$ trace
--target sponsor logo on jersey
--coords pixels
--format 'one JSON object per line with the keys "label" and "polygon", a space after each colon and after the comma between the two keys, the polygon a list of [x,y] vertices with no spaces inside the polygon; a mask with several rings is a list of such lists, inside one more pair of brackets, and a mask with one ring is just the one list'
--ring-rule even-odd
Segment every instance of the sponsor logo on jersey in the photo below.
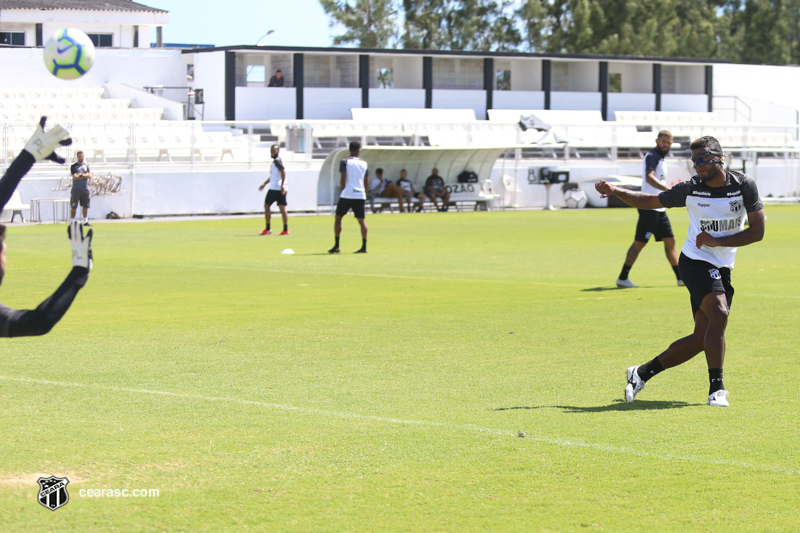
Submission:
{"label": "sponsor logo on jersey", "polygon": [[712,279],[717,279],[717,280],[721,279],[721,275],[718,269],[714,268],[713,269],[709,269],[709,274]]}
{"label": "sponsor logo on jersey", "polygon": [[735,196],[739,196],[742,194],[740,190],[735,191],[729,192],[727,194],[728,197]]}
{"label": "sponsor logo on jersey", "polygon": [[743,219],[741,216],[736,218],[714,219],[700,219],[699,223],[700,227],[700,231],[711,232],[724,232],[739,229]]}
{"label": "sponsor logo on jersey", "polygon": [[711,196],[711,193],[707,191],[696,190],[692,190],[692,195],[705,196]]}
{"label": "sponsor logo on jersey", "polygon": [[738,213],[742,210],[743,206],[743,200],[741,199],[735,199],[730,202],[730,211],[733,213]]}
{"label": "sponsor logo on jersey", "polygon": [[698,207],[708,208],[712,205],[708,203],[699,203],[698,201]]}

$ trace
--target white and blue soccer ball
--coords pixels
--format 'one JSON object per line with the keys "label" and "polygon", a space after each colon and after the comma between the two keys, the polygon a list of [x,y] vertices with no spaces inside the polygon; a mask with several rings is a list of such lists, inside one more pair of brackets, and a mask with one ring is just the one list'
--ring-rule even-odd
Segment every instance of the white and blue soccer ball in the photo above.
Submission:
{"label": "white and blue soccer ball", "polygon": [[66,28],[55,32],[45,44],[43,54],[45,64],[51,74],[58,78],[66,80],[76,79],[87,73],[94,63],[95,57],[95,48],[90,38],[82,31],[72,28]]}
{"label": "white and blue soccer ball", "polygon": [[564,192],[564,201],[567,208],[578,209],[583,208],[586,206],[588,199],[586,194],[583,190],[579,189],[570,189]]}

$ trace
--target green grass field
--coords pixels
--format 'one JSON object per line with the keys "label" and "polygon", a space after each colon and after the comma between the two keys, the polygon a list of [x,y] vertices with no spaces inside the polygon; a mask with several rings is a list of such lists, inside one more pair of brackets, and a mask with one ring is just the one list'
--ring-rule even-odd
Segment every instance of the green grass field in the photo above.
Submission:
{"label": "green grass field", "polygon": [[[732,279],[737,292],[728,329],[725,383],[731,393],[729,409],[706,407],[708,381],[704,356],[655,377],[632,405],[621,401],[626,367],[647,361],[693,328],[687,291],[677,287],[660,243],[650,243],[630,274],[640,290],[617,290],[612,286],[634,234],[634,209],[369,215],[369,255],[352,255],[361,244],[355,219],[345,218],[340,256],[324,253],[332,244],[332,216],[292,217],[290,237],[259,237],[261,218],[95,223],[95,270],[63,321],[44,338],[0,339],[0,528],[4,531],[479,531],[797,531],[800,523],[800,437],[798,429],[797,345],[800,340],[800,206],[769,206],[765,241],[740,249]],[[70,266],[65,226],[43,225],[9,228],[8,270],[0,295],[5,306],[33,307],[57,288]],[[37,477],[43,474],[69,477],[70,503],[52,513],[37,503]],[[159,489],[158,498],[81,498],[80,489]],[[680,245],[689,222],[684,210],[670,211]]]}

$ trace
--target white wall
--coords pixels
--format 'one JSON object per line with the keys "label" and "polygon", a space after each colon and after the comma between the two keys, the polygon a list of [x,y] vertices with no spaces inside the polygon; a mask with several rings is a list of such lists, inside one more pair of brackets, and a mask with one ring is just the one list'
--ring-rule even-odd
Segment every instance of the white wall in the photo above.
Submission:
{"label": "white wall", "polygon": [[655,111],[655,95],[646,93],[626,93],[608,93],[608,116],[609,120],[614,120],[614,111]]}
{"label": "white wall", "polygon": [[194,74],[193,87],[204,89],[205,106],[204,115],[204,120],[225,120],[225,51],[193,54]]}
{"label": "white wall", "polygon": [[236,120],[260,120],[283,119],[294,119],[296,115],[296,88],[236,87]]}
{"label": "white wall", "polygon": [[542,81],[541,77],[542,69],[542,60],[515,59],[510,61],[511,67],[511,87],[512,91],[542,91]]}
{"label": "white wall", "polygon": [[722,64],[714,65],[713,92],[714,96],[721,96],[738,95],[745,98],[750,98],[795,109],[800,109],[800,99],[798,99],[798,87],[800,87],[800,69],[796,66],[780,66]]}
{"label": "white wall", "polygon": [[571,91],[590,92],[595,92],[599,91],[599,62],[579,62],[573,61],[567,63],[569,66],[569,87]]}
{"label": "white wall", "polygon": [[551,93],[551,109],[558,110],[601,110],[602,96],[599,92],[592,93],[582,92],[554,92]]}
{"label": "white wall", "polygon": [[[246,170],[230,167],[192,172],[178,168],[138,169],[132,174],[130,170],[92,165],[94,172],[105,172],[110,169],[123,178],[121,195],[93,197],[89,214],[91,218],[104,218],[111,210],[124,217],[135,215],[152,216],[232,213],[260,213],[265,192],[256,190],[265,178],[268,169],[266,161],[261,168]],[[554,166],[571,170],[570,181],[595,180],[613,174],[639,176],[641,171],[641,159],[617,162],[570,159],[566,164],[563,160],[545,161],[496,162],[491,172],[495,193],[503,195],[502,175],[515,176],[517,181],[516,205],[520,207],[542,207],[545,203],[545,187],[527,182],[528,167]],[[782,161],[764,159],[756,166],[748,163],[747,173],[757,181],[762,198],[770,194],[776,197],[800,194],[800,167]],[[316,211],[322,161],[316,161],[309,167],[303,164],[287,162],[287,177],[289,189],[288,206],[290,211]],[[52,191],[59,186],[60,178],[66,175],[66,167],[47,166],[33,171],[23,179],[18,188],[23,203],[29,203],[31,198],[68,197],[69,191]],[[677,160],[669,163],[669,178],[688,178],[687,167]],[[557,205],[563,205],[560,187],[556,186],[551,189],[552,202]],[[52,220],[52,205],[46,202],[42,207],[43,220]],[[10,219],[10,213],[3,213],[4,220]],[[30,212],[23,212],[27,221]],[[394,179],[394,172],[388,176]]]}
{"label": "white wall", "polygon": [[35,46],[35,25],[42,22],[43,36],[45,41],[55,32],[66,27],[72,27],[88,33],[112,34],[112,46],[128,48],[133,47],[135,26],[139,26],[139,48],[150,48],[149,37],[151,27],[168,24],[169,13],[152,13],[131,11],[123,12],[113,10],[101,11],[66,9],[20,9],[10,10],[4,9],[1,28],[5,31],[19,31],[23,28],[26,33],[26,46]]}
{"label": "white wall", "polygon": [[482,90],[465,90],[443,89],[433,90],[432,101],[432,107],[442,109],[474,109],[476,118],[482,121],[486,116],[486,92]]}
{"label": "white wall", "polygon": [[371,108],[424,108],[425,104],[425,91],[422,89],[393,89],[369,89],[369,104]]}
{"label": "white wall", "polygon": [[403,56],[393,58],[393,67],[394,89],[423,89],[423,62],[422,57]]}
{"label": "white wall", "polygon": [[[678,94],[701,94],[705,93],[705,67],[701,65],[678,65],[676,71],[676,90]],[[713,67],[716,69],[717,65]]]}
{"label": "white wall", "polygon": [[661,111],[680,111],[703,112],[707,112],[708,108],[708,98],[706,94],[696,95],[674,94],[661,94]]}
{"label": "white wall", "polygon": [[87,74],[75,80],[66,81],[53,77],[45,67],[41,48],[0,49],[0,62],[4,74],[0,76],[0,86],[9,87],[54,88],[103,87],[106,83],[113,82],[122,83],[137,87],[157,85],[182,86],[186,85],[185,70],[180,52],[176,50],[154,49],[119,49],[97,48],[95,63]]}
{"label": "white wall", "polygon": [[[137,172],[134,178],[135,194],[133,208],[134,213],[143,215],[254,212],[262,211],[265,191],[258,191],[258,187],[264,180],[269,168],[265,165],[262,169],[248,171],[232,169],[227,170],[222,179],[219,172],[200,171],[192,173],[168,172]],[[290,210],[312,210],[316,208],[316,182],[318,178],[318,172],[302,170],[287,164],[287,200]]]}
{"label": "white wall", "polygon": [[121,99],[130,99],[134,107],[141,108],[163,108],[168,120],[184,120],[184,104],[171,100],[126,84],[116,83],[108,83],[105,87],[108,94],[108,98]]}
{"label": "white wall", "polygon": [[617,62],[609,62],[608,70],[610,74],[617,73],[621,74],[622,85],[621,89],[623,93],[652,93],[653,89],[653,70],[652,63],[646,62],[629,63]]}
{"label": "white wall", "polygon": [[361,89],[345,88],[304,88],[304,112],[303,117],[306,119],[336,119],[345,120],[351,117],[350,108],[361,108]]}
{"label": "white wall", "polygon": [[540,91],[493,91],[493,109],[544,109],[544,92]]}

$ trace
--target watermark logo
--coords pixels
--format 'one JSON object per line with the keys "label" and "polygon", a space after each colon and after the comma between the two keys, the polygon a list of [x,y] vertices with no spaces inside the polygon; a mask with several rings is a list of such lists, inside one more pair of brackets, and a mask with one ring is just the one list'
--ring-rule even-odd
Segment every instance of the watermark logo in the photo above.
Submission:
{"label": "watermark logo", "polygon": [[48,478],[40,477],[37,481],[40,487],[38,498],[39,503],[43,506],[53,511],[67,504],[69,500],[69,496],[66,487],[70,482],[66,477],[62,478],[51,476]]}

